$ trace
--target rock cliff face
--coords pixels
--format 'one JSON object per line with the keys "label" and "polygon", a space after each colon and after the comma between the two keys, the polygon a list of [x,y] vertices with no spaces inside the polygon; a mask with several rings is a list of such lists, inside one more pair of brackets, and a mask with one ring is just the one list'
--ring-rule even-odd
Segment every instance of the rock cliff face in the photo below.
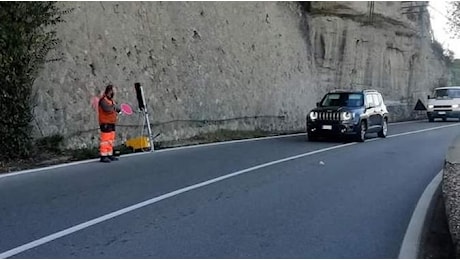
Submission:
{"label": "rock cliff face", "polygon": [[[56,133],[64,134],[70,147],[97,145],[98,132],[96,114],[91,105],[91,98],[97,96],[109,82],[118,86],[117,101],[136,104],[133,82],[141,82],[145,89],[154,132],[161,134],[158,140],[178,140],[218,129],[249,130],[299,131],[304,129],[306,114],[328,90],[336,88],[373,88],[382,92],[392,112],[392,121],[414,117],[412,110],[418,98],[423,100],[432,89],[448,79],[446,65],[432,48],[428,15],[425,8],[408,9],[400,2],[147,2],[61,2],[61,6],[75,8],[66,18],[67,22],[59,25],[58,34],[63,43],[49,57],[63,59],[48,63],[35,83],[37,102],[35,123],[37,136],[45,136]],[[141,118],[122,116],[119,121],[119,140],[139,134]],[[411,9],[413,14],[402,14]]]}

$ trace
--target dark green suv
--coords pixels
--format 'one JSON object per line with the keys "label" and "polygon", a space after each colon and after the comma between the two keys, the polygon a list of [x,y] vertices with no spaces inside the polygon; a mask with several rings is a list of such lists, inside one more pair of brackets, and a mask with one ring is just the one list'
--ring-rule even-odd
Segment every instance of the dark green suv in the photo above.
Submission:
{"label": "dark green suv", "polygon": [[307,124],[307,132],[309,140],[314,141],[320,137],[333,136],[351,136],[360,142],[364,142],[366,133],[378,133],[378,137],[386,137],[388,128],[388,111],[383,101],[382,95],[377,90],[349,91],[338,90],[327,93],[312,111],[310,111],[306,118]]}

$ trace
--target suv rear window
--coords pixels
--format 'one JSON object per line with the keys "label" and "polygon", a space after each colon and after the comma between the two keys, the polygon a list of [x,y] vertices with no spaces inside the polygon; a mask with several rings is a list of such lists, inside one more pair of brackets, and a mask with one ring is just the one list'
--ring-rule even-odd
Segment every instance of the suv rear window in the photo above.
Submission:
{"label": "suv rear window", "polygon": [[358,107],[362,106],[364,102],[363,97],[363,95],[358,93],[328,93],[323,99],[320,104],[320,106],[327,107],[331,106],[332,107],[338,107],[342,106],[349,107]]}

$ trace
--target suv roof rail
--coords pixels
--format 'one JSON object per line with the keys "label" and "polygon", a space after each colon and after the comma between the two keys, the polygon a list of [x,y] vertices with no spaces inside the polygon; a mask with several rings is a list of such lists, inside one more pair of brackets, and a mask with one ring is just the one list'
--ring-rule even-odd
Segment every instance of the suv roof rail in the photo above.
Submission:
{"label": "suv roof rail", "polygon": [[379,91],[374,89],[366,89],[362,90],[356,89],[335,89],[330,91],[329,92],[329,93],[346,92],[378,92],[379,94]]}
{"label": "suv roof rail", "polygon": [[363,92],[379,92],[377,90],[373,89],[367,89],[363,90]]}
{"label": "suv roof rail", "polygon": [[341,92],[353,92],[356,90],[350,89],[333,89],[335,90],[331,90],[330,93]]}

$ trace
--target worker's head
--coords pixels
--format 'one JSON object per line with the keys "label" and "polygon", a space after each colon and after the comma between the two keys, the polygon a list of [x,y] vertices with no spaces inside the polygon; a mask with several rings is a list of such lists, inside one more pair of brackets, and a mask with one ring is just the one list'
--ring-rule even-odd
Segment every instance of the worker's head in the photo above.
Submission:
{"label": "worker's head", "polygon": [[110,99],[112,99],[114,96],[115,91],[114,86],[110,84],[111,85],[107,85],[105,91],[104,90],[104,95],[108,97]]}

